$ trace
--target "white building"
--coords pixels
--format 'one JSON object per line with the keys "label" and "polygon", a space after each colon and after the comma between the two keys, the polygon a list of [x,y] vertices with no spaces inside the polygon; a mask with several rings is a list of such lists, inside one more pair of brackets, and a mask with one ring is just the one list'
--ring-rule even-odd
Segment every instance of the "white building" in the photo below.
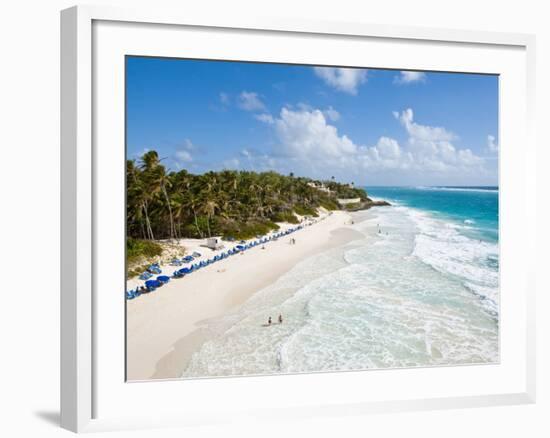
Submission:
{"label": "white building", "polygon": [[221,238],[217,237],[209,237],[211,238],[207,238],[206,245],[209,248],[213,250],[217,250],[223,248],[223,244],[221,242]]}

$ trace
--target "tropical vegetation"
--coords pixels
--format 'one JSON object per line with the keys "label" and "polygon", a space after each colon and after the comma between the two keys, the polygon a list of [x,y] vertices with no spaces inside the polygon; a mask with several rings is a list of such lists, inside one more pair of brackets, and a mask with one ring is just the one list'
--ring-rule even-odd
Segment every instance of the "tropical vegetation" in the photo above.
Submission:
{"label": "tropical vegetation", "polygon": [[126,172],[127,190],[127,235],[131,246],[139,253],[143,253],[143,241],[148,241],[186,237],[201,238],[212,236],[240,239],[252,237],[278,228],[276,222],[284,221],[298,223],[297,216],[316,216],[318,208],[323,207],[328,210],[340,209],[337,198],[359,198],[363,201],[368,201],[367,192],[350,184],[342,184],[335,181],[333,176],[330,181],[317,181],[309,178],[283,175],[272,171],[259,173],[250,171],[224,170],[217,172],[212,171],[197,175],[184,170],[170,171],[162,164],[156,151],[149,151],[137,160],[128,160]]}

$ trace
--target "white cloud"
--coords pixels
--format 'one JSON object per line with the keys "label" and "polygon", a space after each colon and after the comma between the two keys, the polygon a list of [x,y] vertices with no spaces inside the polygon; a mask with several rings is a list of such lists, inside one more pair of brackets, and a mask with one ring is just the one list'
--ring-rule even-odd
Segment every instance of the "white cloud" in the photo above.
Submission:
{"label": "white cloud", "polygon": [[327,119],[331,120],[332,121],[337,121],[340,119],[340,115],[338,111],[337,111],[331,106],[328,107],[328,108],[323,111],[323,113]]}
{"label": "white cloud", "polygon": [[416,166],[420,169],[435,171],[446,171],[454,169],[459,169],[463,171],[476,169],[480,169],[483,163],[483,159],[475,154],[469,149],[458,149],[451,143],[458,138],[455,134],[442,127],[436,127],[418,124],[414,120],[414,114],[412,109],[408,108],[400,114],[396,112],[393,113],[408,133],[408,148],[414,158]]}
{"label": "white cloud", "polygon": [[274,119],[272,115],[268,113],[260,113],[262,114],[257,114],[254,116],[256,119],[265,123],[272,124],[274,123]]}
{"label": "white cloud", "polygon": [[418,82],[425,82],[426,78],[426,74],[422,72],[414,71],[401,71],[400,74],[394,77],[394,83],[402,85],[407,84]]}
{"label": "white cloud", "polygon": [[358,91],[358,87],[367,81],[367,69],[349,68],[315,67],[314,67],[315,74],[322,79],[328,85],[338,90],[349,94],[356,95]]}
{"label": "white cloud", "polygon": [[411,108],[399,113],[395,112],[394,116],[404,128],[407,134],[407,141],[403,146],[395,139],[383,136],[372,146],[358,144],[346,135],[339,133],[338,129],[331,124],[324,112],[318,109],[294,108],[284,107],[277,118],[272,117],[263,121],[272,126],[279,144],[271,156],[242,153],[251,162],[263,168],[267,163],[276,169],[300,171],[321,177],[339,172],[344,177],[355,175],[362,176],[385,171],[389,171],[388,175],[398,170],[400,176],[407,173],[411,180],[423,178],[427,175],[438,175],[443,178],[462,178],[469,175],[477,175],[482,171],[484,160],[469,149],[460,149],[451,143],[457,136],[444,128],[422,125],[414,121],[414,114]]}
{"label": "white cloud", "polygon": [[242,91],[238,98],[238,106],[242,109],[248,111],[261,111],[265,110],[265,105],[261,100],[258,94],[254,92]]}
{"label": "white cloud", "polygon": [[492,135],[488,135],[487,138],[487,148],[489,152],[494,153],[498,152],[499,148],[499,146],[497,142],[496,143],[496,138]]}
{"label": "white cloud", "polygon": [[188,151],[184,150],[178,150],[180,151],[176,151],[175,155],[178,161],[182,163],[187,163],[192,161],[193,159],[191,155]]}
{"label": "white cloud", "polygon": [[292,156],[306,158],[310,156],[314,156],[324,158],[340,158],[347,155],[354,154],[358,147],[346,136],[339,135],[336,127],[328,124],[322,111],[317,109],[309,111],[305,110],[292,110],[287,108],[283,108],[280,113],[280,117],[276,119],[274,124],[276,134],[283,147],[285,152]]}
{"label": "white cloud", "polygon": [[401,154],[401,149],[397,141],[391,138],[385,137],[381,137],[377,144],[377,149],[382,157],[394,159],[399,158]]}
{"label": "white cloud", "polygon": [[456,135],[441,127],[435,127],[420,125],[414,122],[414,114],[412,109],[408,108],[400,114],[395,111],[393,113],[394,117],[399,120],[404,127],[405,127],[411,138],[426,141],[450,141],[456,139]]}
{"label": "white cloud", "polygon": [[191,152],[197,150],[196,146],[188,139],[185,139],[182,144],[180,148],[174,153],[176,165],[180,165],[189,163],[193,161],[193,157]]}

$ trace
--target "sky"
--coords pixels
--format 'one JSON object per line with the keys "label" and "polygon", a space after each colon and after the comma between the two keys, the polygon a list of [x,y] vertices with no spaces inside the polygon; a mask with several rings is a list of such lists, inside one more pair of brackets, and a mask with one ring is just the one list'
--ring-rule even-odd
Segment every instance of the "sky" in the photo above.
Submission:
{"label": "sky", "polygon": [[137,160],[147,150],[156,150],[166,167],[174,171],[185,169],[191,173],[228,169],[263,171],[268,170],[320,179],[330,179],[364,185],[498,185],[498,76],[458,73],[407,71],[238,62],[137,57],[126,57],[126,92],[127,158]]}

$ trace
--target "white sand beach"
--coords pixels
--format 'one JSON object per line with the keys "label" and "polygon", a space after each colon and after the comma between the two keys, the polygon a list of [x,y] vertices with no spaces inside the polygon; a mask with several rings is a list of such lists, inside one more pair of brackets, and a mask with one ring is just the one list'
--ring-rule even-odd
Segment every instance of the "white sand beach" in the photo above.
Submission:
{"label": "white sand beach", "polygon": [[[240,305],[256,292],[271,284],[296,264],[307,257],[363,236],[350,227],[351,214],[341,211],[336,211],[331,214],[324,215],[315,223],[291,234],[265,244],[265,250],[261,245],[208,266],[183,278],[175,279],[154,292],[142,295],[135,299],[127,301],[127,377],[129,381],[155,379],[179,378],[191,355],[206,340],[201,328],[201,322],[224,314]],[[191,252],[197,251],[202,254],[201,259],[210,258],[220,252],[198,246],[199,240],[186,239],[179,242]],[[161,266],[163,274],[170,275],[178,268],[171,266]],[[129,279],[127,287],[131,289],[143,283],[137,279]],[[290,238],[297,242],[291,246]]]}

